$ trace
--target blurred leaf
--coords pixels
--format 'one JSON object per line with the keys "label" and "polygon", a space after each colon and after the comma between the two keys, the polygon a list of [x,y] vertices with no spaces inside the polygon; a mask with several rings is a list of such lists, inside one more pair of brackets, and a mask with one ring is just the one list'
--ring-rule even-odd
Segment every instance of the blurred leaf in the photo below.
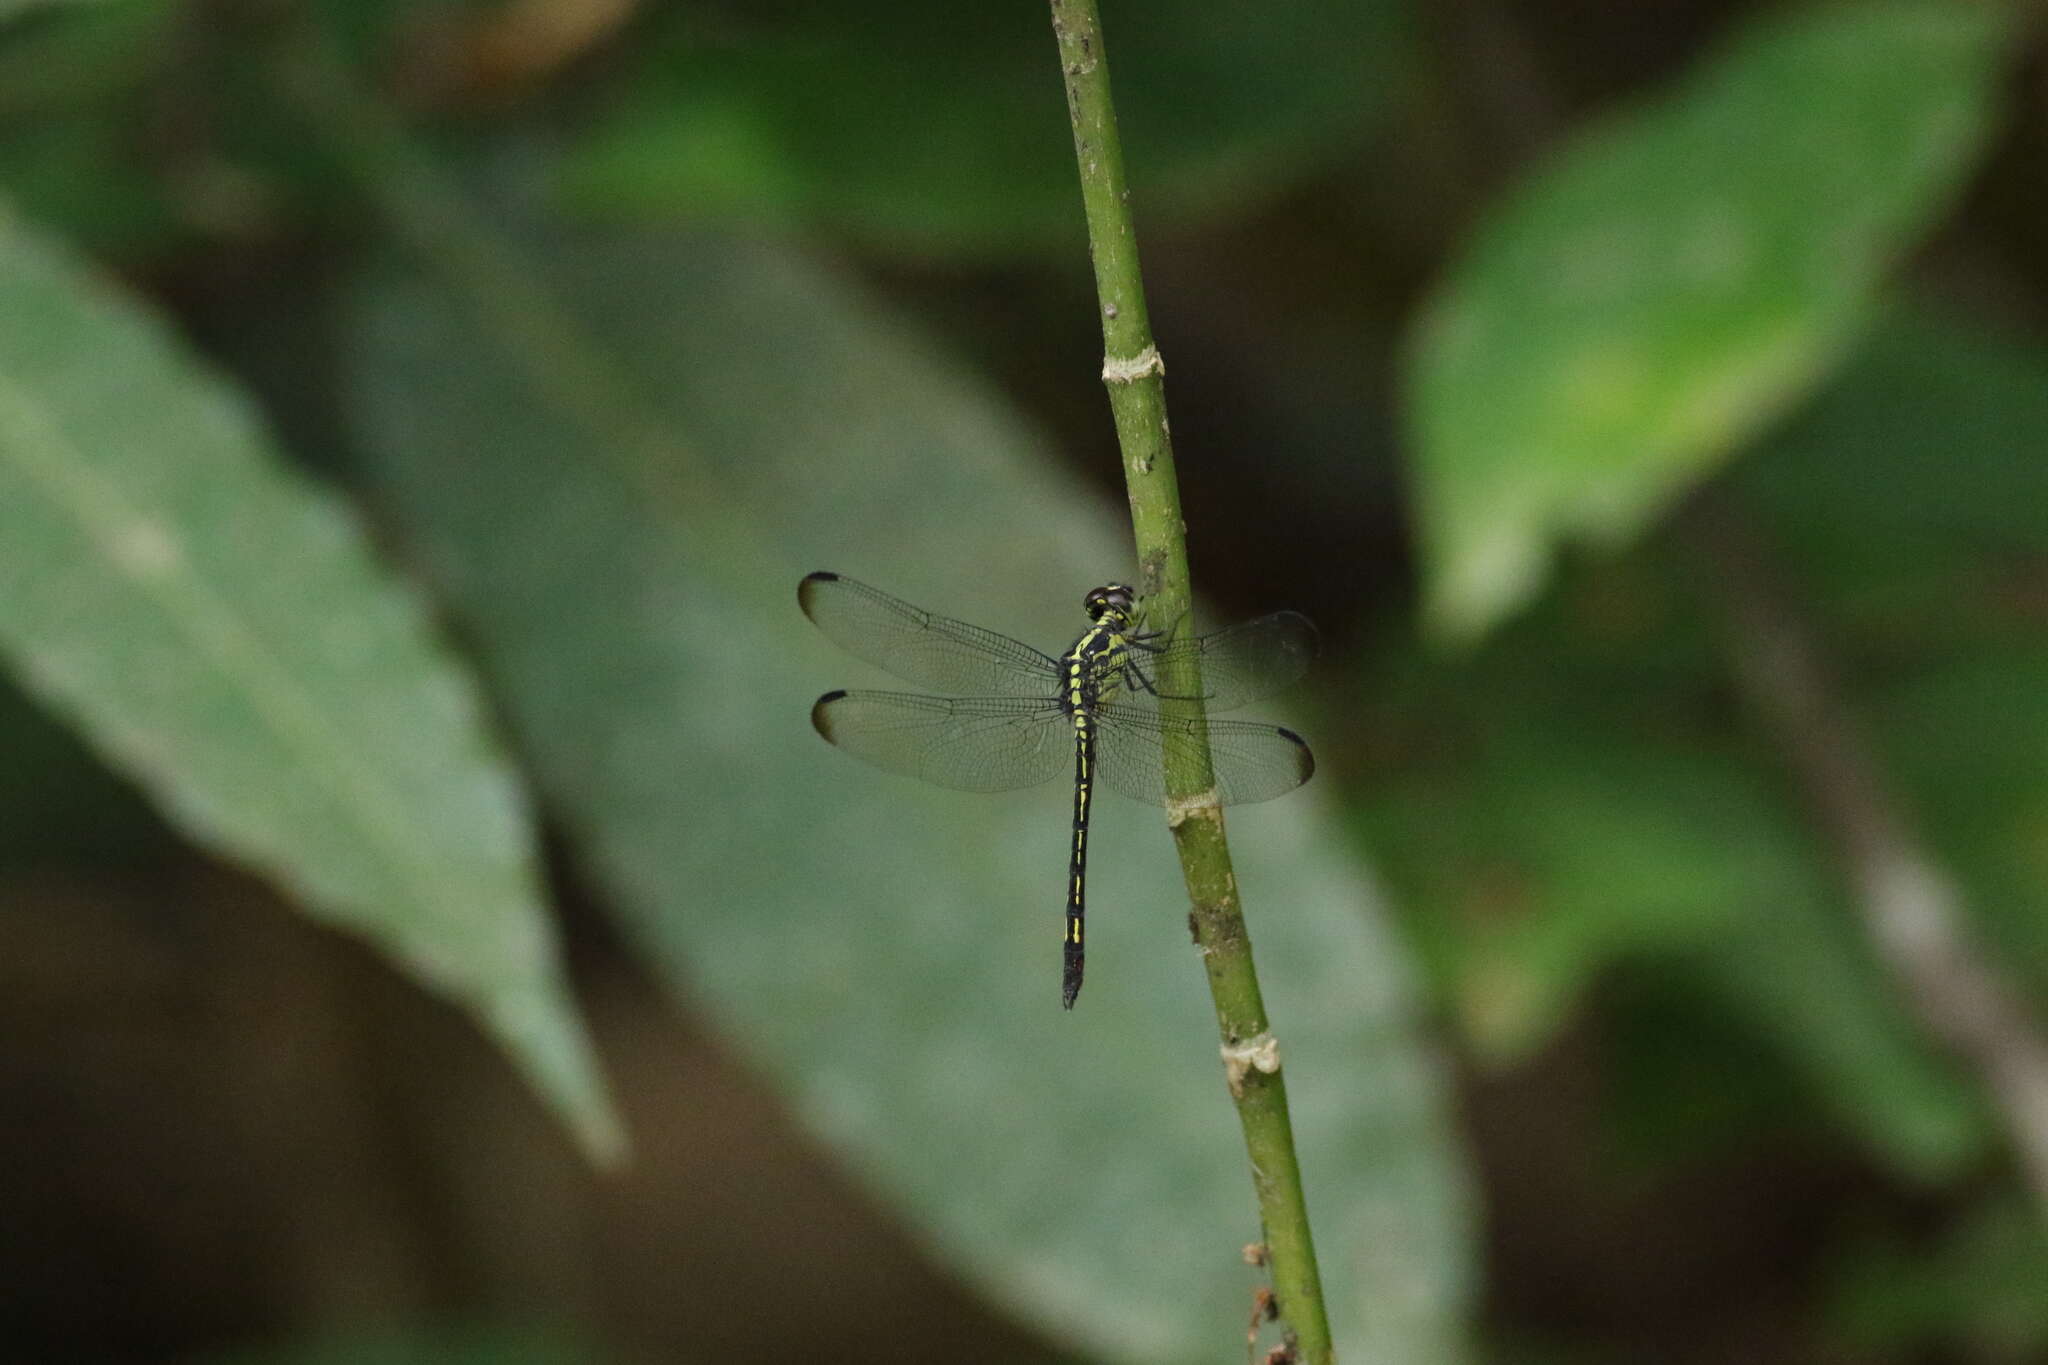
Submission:
{"label": "blurred leaf", "polygon": [[1931,1044],[1902,1003],[1900,988],[1875,957],[1854,914],[1823,879],[1831,870],[1816,864],[1808,868],[1788,849],[1788,869],[1805,872],[1811,884],[1735,906],[1724,932],[1698,953],[1694,968],[1729,999],[1813,1089],[1823,1110],[1844,1119],[1897,1170],[1925,1184],[1952,1178],[1984,1153],[1991,1132],[1972,1084]]}
{"label": "blurred leaf", "polygon": [[93,249],[111,254],[140,254],[163,246],[177,236],[181,227],[160,186],[138,166],[134,116],[131,110],[109,107],[58,119],[31,118],[24,126],[0,133],[0,187],[27,217]]}
{"label": "blurred leaf", "polygon": [[2048,612],[2048,468],[2039,447],[2048,426],[2048,352],[1975,333],[1922,314],[1889,320],[1828,391],[1735,475],[1734,488],[1782,549],[1789,570],[1830,621],[1830,642],[1921,828],[1962,880],[1973,919],[1993,940],[1994,955],[2048,999],[2048,994],[2048,756],[2048,652],[2040,644]]}
{"label": "blurred leaf", "polygon": [[1861,651],[1930,655],[2035,639],[2048,597],[2048,463],[2040,457],[2041,432],[2048,431],[2048,352],[1956,326],[1929,312],[1888,317],[1842,373],[1760,450],[1733,471],[1732,486],[1826,608],[1845,644]]}
{"label": "blurred leaf", "polygon": [[1928,1249],[1917,1251],[1888,1242],[1870,1245],[1840,1272],[1832,1316],[1862,1350],[1896,1353],[1967,1342],[1967,1359],[1993,1365],[2023,1365],[2040,1360],[2048,1349],[2048,1298],[2041,1291],[2048,1278],[2048,1237],[2030,1197],[2018,1189],[1995,1190]]}
{"label": "blurred leaf", "polygon": [[1913,799],[1913,811],[1941,855],[1961,874],[1973,923],[1993,940],[1992,956],[2006,971],[2022,975],[2039,1002],[2048,994],[2048,804],[2048,648],[2033,644],[1974,651],[1966,657],[1925,665],[1883,688],[1870,702],[1887,761]]}
{"label": "blurred leaf", "polygon": [[163,61],[178,12],[170,0],[53,0],[40,22],[5,26],[5,0],[0,0],[0,120],[11,122],[29,114],[47,118],[136,89]]}
{"label": "blurred leaf", "polygon": [[77,736],[19,692],[5,676],[0,676],[0,795],[0,865],[16,867],[46,863],[75,863],[103,868],[180,852],[162,823],[129,786],[120,781],[90,754]]}
{"label": "blurred leaf", "polygon": [[[611,214],[822,226],[889,247],[930,252],[1002,252],[1080,240],[1082,227],[1071,140],[1047,10],[1041,5],[966,5],[919,0],[886,6],[808,3],[780,19],[714,29],[693,15],[656,44],[633,83],[587,137],[566,171],[565,188],[576,205]],[[1355,150],[1387,96],[1407,51],[1402,7],[1387,0],[1268,0],[1253,17],[1227,0],[1131,0],[1105,16],[1128,170],[1143,221],[1159,223],[1243,212],[1247,206]]]}
{"label": "blurred leaf", "polygon": [[146,107],[142,91],[178,46],[169,39],[176,12],[162,0],[107,0],[103,3],[58,5],[31,21],[0,29],[0,188],[27,216],[97,250],[126,254],[158,249],[179,232],[175,214],[161,187],[158,164],[165,158],[160,110]]}
{"label": "blurred leaf", "polygon": [[84,9],[111,5],[112,0],[0,0],[0,35],[4,35],[5,26],[22,17],[40,10],[65,9]]}
{"label": "blurred leaf", "polygon": [[1878,567],[1876,551],[1896,570],[1917,572],[1923,555],[1962,546],[1982,555],[2048,552],[2048,461],[2041,458],[2041,433],[2048,430],[2048,351],[1966,327],[1935,312],[1902,310],[1884,319],[1837,377],[1773,437],[1765,449],[1735,472],[1746,500],[1772,514],[1776,528],[1819,568],[1846,557],[1860,573]]}
{"label": "blurred leaf", "polygon": [[1886,269],[1952,200],[1984,139],[2004,23],[1996,7],[1890,0],[1798,10],[1758,26],[1665,99],[1579,138],[1486,223],[1415,327],[1410,368],[1417,511],[1431,624],[1448,637],[1477,636],[1539,590],[1554,543],[1573,538],[1613,542],[1635,532],[1828,369],[1865,328]]}
{"label": "blurred leaf", "polygon": [[[1183,891],[1159,813],[1117,803],[1099,808],[1089,986],[1073,1014],[1060,1010],[1057,962],[1068,794],[971,798],[860,768],[819,741],[806,721],[814,696],[869,672],[828,647],[796,609],[798,577],[822,566],[859,574],[927,605],[1051,643],[1073,634],[1081,594],[1127,561],[1128,543],[988,393],[842,283],[791,255],[703,240],[594,250],[550,243],[532,265],[587,324],[603,354],[546,368],[558,408],[544,404],[453,300],[419,283],[375,289],[362,307],[360,411],[371,470],[466,617],[565,820],[645,951],[783,1089],[791,1108],[980,1289],[1055,1338],[1107,1360],[1239,1361],[1251,1277],[1238,1253],[1259,1227],[1238,1132],[1217,1073],[1213,1016],[1185,936]],[[1438,1080],[1421,1046],[1400,948],[1311,793],[1231,816],[1270,1003],[1287,1052],[1295,1119],[1347,1359],[1419,1365],[1456,1359],[1470,1236]],[[628,377],[640,412],[605,408],[607,440],[562,415],[595,407],[563,389],[604,371]],[[549,355],[567,357],[576,340],[551,330]]]}
{"label": "blurred leaf", "polygon": [[1624,1188],[1668,1180],[1674,1171],[1742,1161],[1757,1150],[1811,1149],[1815,1130],[1829,1123],[1829,1114],[1811,1101],[1809,1078],[1791,1064],[1774,1037],[1757,1029],[1750,1008],[1733,1005],[1697,963],[1681,954],[1637,954],[1605,975],[1594,994],[1602,1105],[1599,1126],[1605,1178]]}
{"label": "blurred leaf", "polygon": [[1393,682],[1378,684],[1379,708],[1370,721],[1384,752],[1365,819],[1390,881],[1415,916],[1468,1035],[1482,1052],[1509,1060],[1545,1043],[1580,1007],[1593,980],[1631,959],[1681,967],[1743,1017],[1837,1114],[1903,1170],[1925,1179],[1948,1174],[1980,1150],[1984,1131],[1967,1090],[1918,1035],[1835,891],[1836,881],[1776,777],[1727,728],[1716,668],[1702,657],[1709,635],[1671,574],[1642,557],[1574,576],[1564,593],[1467,660],[1443,661],[1418,648]]}
{"label": "blurred leaf", "polygon": [[309,913],[369,937],[403,969],[472,1010],[599,1155],[614,1153],[620,1140],[562,981],[537,883],[529,821],[514,777],[488,746],[471,684],[432,639],[416,601],[381,570],[344,507],[288,472],[252,413],[136,306],[18,223],[0,214],[0,651],[35,696],[74,724],[112,765],[138,782],[182,831],[226,856],[248,862],[297,892]]}

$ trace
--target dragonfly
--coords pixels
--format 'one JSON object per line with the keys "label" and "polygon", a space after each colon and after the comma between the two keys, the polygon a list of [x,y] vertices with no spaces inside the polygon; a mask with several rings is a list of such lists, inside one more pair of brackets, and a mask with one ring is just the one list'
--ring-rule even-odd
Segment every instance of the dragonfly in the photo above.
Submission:
{"label": "dragonfly", "polygon": [[[1114,582],[1088,591],[1082,605],[1090,624],[1056,657],[1008,636],[928,611],[846,576],[819,571],[804,577],[798,590],[801,609],[835,644],[904,681],[948,695],[866,690],[829,690],[812,707],[813,728],[831,744],[877,767],[958,791],[993,792],[1041,785],[1073,767],[1073,826],[1063,939],[1062,1005],[1073,1009],[1083,980],[1085,872],[1091,795],[1098,784],[1148,805],[1169,805],[1165,774],[1169,755],[1186,771],[1200,771],[1194,755],[1206,735],[1216,799],[1227,805],[1274,799],[1306,783],[1314,772],[1313,754],[1301,736],[1282,726],[1206,716],[1248,704],[1298,682],[1318,651],[1318,633],[1306,616],[1286,610],[1201,636],[1142,630],[1134,589]],[[1185,677],[1187,664],[1200,669],[1200,697],[1164,696],[1202,705],[1161,709],[1160,677]]]}

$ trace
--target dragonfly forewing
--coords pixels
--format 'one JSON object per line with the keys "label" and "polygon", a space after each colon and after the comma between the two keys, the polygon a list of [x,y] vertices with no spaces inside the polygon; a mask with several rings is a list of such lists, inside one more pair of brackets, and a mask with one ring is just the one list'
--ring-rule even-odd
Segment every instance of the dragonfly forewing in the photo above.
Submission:
{"label": "dragonfly forewing", "polygon": [[977,626],[924,610],[863,583],[831,573],[812,573],[802,580],[798,591],[801,609],[837,646],[909,683],[963,696],[1047,696],[1058,671],[1057,661],[1022,642]]}

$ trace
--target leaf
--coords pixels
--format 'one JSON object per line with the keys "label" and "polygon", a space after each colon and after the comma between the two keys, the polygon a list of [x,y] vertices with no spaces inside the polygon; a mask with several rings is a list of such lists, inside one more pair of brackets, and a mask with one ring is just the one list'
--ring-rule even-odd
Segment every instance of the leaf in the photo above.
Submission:
{"label": "leaf", "polygon": [[[780,1087],[791,1109],[969,1280],[1049,1335],[1106,1360],[1241,1361],[1249,1275],[1238,1254],[1259,1228],[1239,1133],[1224,1092],[1203,975],[1185,939],[1183,890],[1160,813],[1105,801],[1092,840],[1090,977],[1074,1013],[1059,1008],[1060,927],[1068,834],[1067,792],[976,798],[862,768],[818,740],[806,717],[818,693],[873,677],[825,642],[796,609],[796,581],[817,567],[854,573],[927,606],[1051,644],[1077,632],[1081,595],[1127,562],[1128,544],[996,401],[898,322],[799,256],[700,239],[582,248],[555,242],[532,263],[645,405],[637,415],[607,409],[619,438],[603,441],[538,398],[452,299],[419,282],[371,289],[360,308],[358,411],[370,475],[460,607],[570,833],[653,964]],[[1261,964],[1286,1059],[1316,1224],[1348,1359],[1423,1365],[1452,1359],[1469,1285],[1469,1230],[1438,1077],[1423,1051],[1400,948],[1313,790],[1231,818]]]}
{"label": "leaf", "polygon": [[165,156],[139,141],[135,131],[161,110],[166,66],[180,49],[175,37],[179,11],[164,0],[59,0],[43,14],[10,26],[0,17],[0,195],[14,203],[25,216],[105,255],[132,257],[163,249],[187,229],[167,184]]}
{"label": "leaf", "polygon": [[[1883,319],[1837,378],[1791,419],[1735,477],[1746,499],[1769,510],[1778,529],[1809,553],[1809,562],[1855,553],[1852,543],[1884,549],[1892,563],[1915,567],[1919,555],[1958,545],[1985,553],[2048,553],[2048,462],[2040,458],[2040,433],[2048,429],[2048,349],[1999,337],[1930,310],[1902,309]],[[1854,556],[1859,571],[1869,567],[1860,553]],[[1913,553],[1897,553],[1903,537]]]}
{"label": "leaf", "polygon": [[1828,371],[1864,332],[1888,267],[1952,201],[1985,138],[2004,25],[1995,7],[1892,0],[1800,10],[1757,26],[1666,98],[1581,136],[1484,224],[1412,332],[1408,376],[1418,521],[1431,626],[1448,638],[1476,637],[1539,590],[1555,545],[1566,540],[1617,541],[1635,533]]}
{"label": "leaf", "polygon": [[2048,1346],[2048,1304],[2039,1291],[2048,1273],[2048,1241],[2030,1191],[1995,1186],[1977,1195],[1975,1204],[1930,1238],[1923,1229],[1911,1238],[1867,1238],[1856,1256],[1836,1271],[1830,1313],[1854,1347],[1870,1355],[1898,1357],[1947,1349],[1966,1351],[1966,1358],[1990,1361],[2037,1360]]}
{"label": "leaf", "polygon": [[[883,7],[797,6],[794,14],[715,31],[690,15],[654,47],[615,105],[596,121],[565,169],[565,190],[575,206],[614,216],[737,220],[822,227],[895,249],[983,255],[1080,241],[1081,215],[1052,32],[1043,5],[970,6],[915,0]],[[1253,24],[1228,0],[1134,0],[1107,16],[1107,34],[1133,191],[1148,222],[1231,214],[1357,149],[1408,50],[1401,8],[1382,0],[1268,0]]]}
{"label": "leaf", "polygon": [[[0,126],[13,130],[87,108],[106,99],[134,94],[160,75],[160,68],[175,46],[170,37],[179,17],[173,0],[0,0]],[[38,22],[10,25],[5,6],[15,2],[19,14],[36,7],[50,12]]]}
{"label": "leaf", "polygon": [[2040,457],[2040,433],[2048,429],[2048,353],[1957,325],[1930,311],[1903,310],[1885,319],[1843,371],[1756,454],[1731,473],[1732,490],[1788,556],[1802,580],[1859,648],[1893,647],[1909,638],[1918,651],[1952,651],[2034,637],[2028,603],[2048,541],[2048,467]]}
{"label": "leaf", "polygon": [[1475,656],[1445,662],[1417,649],[1396,680],[1373,689],[1384,698],[1370,728],[1384,736],[1411,736],[1412,751],[1383,754],[1365,823],[1400,902],[1414,914],[1467,1033],[1482,1053],[1513,1060],[1546,1043],[1583,1009],[1593,983],[1636,962],[1679,970],[1723,1000],[1832,1113],[1900,1171],[1924,1181],[1951,1175],[1983,1150],[1983,1118],[1954,1069],[1934,1054],[1859,932],[1834,870],[1777,781],[1729,724],[1718,670],[1707,653],[1710,636],[1668,569],[1641,555],[1572,577],[1561,597],[1502,633]]}
{"label": "leaf", "polygon": [[1960,880],[1973,925],[1994,961],[2042,995],[2048,989],[2048,753],[2048,651],[2040,646],[2044,602],[2048,602],[2048,470],[2040,456],[2041,433],[2048,428],[2048,353],[1945,322],[1929,312],[1888,318],[1839,379],[1733,478],[1731,490],[1781,549],[1785,573],[1824,613],[1834,654],[1916,826]]}
{"label": "leaf", "polygon": [[152,318],[14,219],[0,212],[0,654],[41,702],[70,721],[113,767],[135,780],[183,833],[283,883],[312,915],[367,937],[405,971],[471,1010],[600,1157],[616,1155],[621,1140],[564,985],[537,878],[531,822],[517,781],[487,740],[475,690],[429,631],[418,602],[379,566],[346,509],[290,472],[241,398],[195,364]]}
{"label": "leaf", "polygon": [[0,29],[24,16],[39,10],[66,8],[82,8],[99,5],[111,5],[114,0],[0,0]]}

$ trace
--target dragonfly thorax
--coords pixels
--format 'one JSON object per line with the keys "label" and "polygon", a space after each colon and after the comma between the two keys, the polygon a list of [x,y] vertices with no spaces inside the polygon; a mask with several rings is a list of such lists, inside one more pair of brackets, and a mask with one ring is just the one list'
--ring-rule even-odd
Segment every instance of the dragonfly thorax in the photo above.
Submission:
{"label": "dragonfly thorax", "polygon": [[1129,648],[1127,637],[1134,614],[1136,594],[1128,585],[1113,583],[1092,589],[1084,599],[1084,608],[1093,624],[1074,643],[1062,659],[1065,680],[1063,703],[1069,714],[1090,710],[1115,697],[1120,689]]}
{"label": "dragonfly thorax", "polygon": [[1115,698],[1122,688],[1124,671],[1129,658],[1129,645],[1124,629],[1128,619],[1111,613],[1099,620],[1077,639],[1061,660],[1064,677],[1062,703],[1068,714],[1092,712],[1103,703]]}

